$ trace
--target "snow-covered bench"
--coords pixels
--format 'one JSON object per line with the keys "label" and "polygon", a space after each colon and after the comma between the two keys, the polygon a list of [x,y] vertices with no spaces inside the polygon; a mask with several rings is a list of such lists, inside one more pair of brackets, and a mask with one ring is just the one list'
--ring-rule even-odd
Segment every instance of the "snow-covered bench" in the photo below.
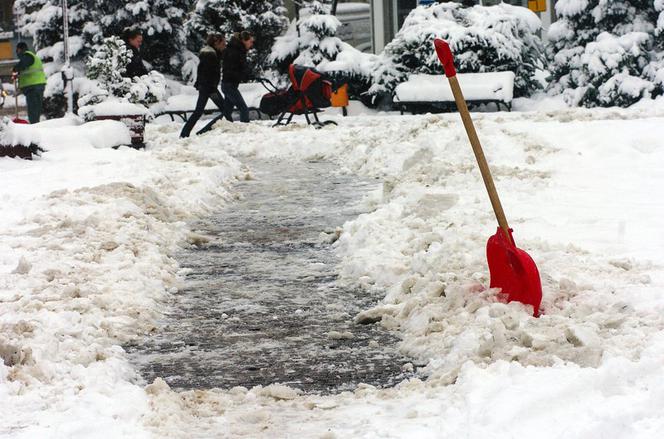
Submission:
{"label": "snow-covered bench", "polygon": [[[165,103],[158,103],[151,107],[152,113],[156,116],[167,115],[173,122],[177,116],[185,122],[190,114],[194,111],[198,97],[197,91],[192,87],[187,87],[185,93],[176,95],[169,97]],[[248,83],[244,84],[240,84],[239,89],[250,111],[255,113],[257,119],[261,119],[262,115],[259,109],[262,96],[267,92],[260,83]],[[205,108],[204,114],[214,114],[219,112],[219,108],[209,99]]]}
{"label": "snow-covered bench", "polygon": [[[426,112],[432,109],[451,110],[455,108],[454,97],[448,79],[443,75],[432,75],[418,74],[412,76],[405,82],[398,85],[395,90],[394,101],[399,107],[402,114],[406,111],[416,113]],[[512,71],[505,72],[475,73],[457,74],[457,76],[465,98],[469,104],[482,104],[495,103],[499,109],[503,106],[507,110],[511,112],[515,75]]]}

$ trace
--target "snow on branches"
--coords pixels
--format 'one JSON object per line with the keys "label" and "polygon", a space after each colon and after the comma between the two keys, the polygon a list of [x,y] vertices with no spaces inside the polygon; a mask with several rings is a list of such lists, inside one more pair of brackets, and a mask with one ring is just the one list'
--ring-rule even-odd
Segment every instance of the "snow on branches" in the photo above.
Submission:
{"label": "snow on branches", "polygon": [[249,54],[249,60],[254,74],[259,74],[269,53],[275,38],[283,33],[288,24],[287,11],[282,0],[197,0],[193,10],[185,23],[187,46],[192,52],[197,53],[204,46],[207,35],[214,33],[220,33],[228,38],[234,33],[243,30],[251,31],[255,37],[254,49]]}
{"label": "snow on branches", "polygon": [[97,87],[88,87],[88,92],[78,99],[78,104],[81,108],[79,114],[88,119],[95,117],[91,106],[109,100],[146,106],[162,99],[166,93],[164,77],[155,70],[141,77],[127,78],[123,76],[132,56],[131,50],[127,47],[123,40],[118,37],[110,37],[103,40],[97,51],[86,61],[87,77],[91,80],[96,81]]}
{"label": "snow on branches", "polygon": [[340,21],[330,13],[330,7],[317,0],[309,0],[303,2],[299,20],[291,25],[287,33],[283,36],[277,38],[268,61],[273,66],[281,73],[285,73],[290,64],[304,65],[316,68],[327,73],[335,79],[342,82],[349,83],[352,95],[359,95],[368,89],[376,56],[369,54],[363,53],[341,40],[336,34],[341,25]]}
{"label": "snow on branches", "polygon": [[161,72],[177,74],[183,63],[183,57],[182,50],[185,43],[185,36],[183,25],[192,0],[144,0],[128,2],[123,0],[94,0],[96,10],[98,11],[102,32],[96,35],[96,44],[104,37],[115,35],[120,36],[128,29],[133,28],[141,30],[144,36],[144,43],[141,49],[144,59]]}
{"label": "snow on branches", "polygon": [[656,40],[660,35],[657,11],[664,9],[664,1],[657,0],[559,0],[555,7],[559,20],[550,27],[548,34],[549,41],[548,54],[550,61],[551,83],[548,91],[553,94],[562,94],[569,104],[589,107],[602,106],[628,106],[643,98],[662,93],[661,55],[656,48]]}

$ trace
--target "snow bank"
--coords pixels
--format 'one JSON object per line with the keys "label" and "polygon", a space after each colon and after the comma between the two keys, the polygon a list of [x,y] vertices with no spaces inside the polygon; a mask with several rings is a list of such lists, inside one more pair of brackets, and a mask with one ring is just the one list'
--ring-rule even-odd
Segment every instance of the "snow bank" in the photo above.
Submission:
{"label": "snow bank", "polygon": [[149,409],[148,394],[134,383],[141,381],[119,346],[150,332],[163,309],[166,298],[178,285],[178,267],[171,255],[190,239],[184,221],[206,213],[224,203],[230,197],[226,189],[240,171],[239,164],[222,151],[211,151],[198,139],[176,142],[179,125],[147,128],[148,151],[95,149],[93,140],[110,136],[105,123],[53,127],[52,121],[43,127],[34,127],[51,148],[34,162],[0,159],[0,215],[0,283],[0,405],[2,412],[0,431],[13,437],[150,437],[143,420]]}
{"label": "snow bank", "polygon": [[79,118],[64,118],[51,120],[32,125],[22,124],[15,124],[9,121],[0,133],[0,144],[29,146],[33,144],[47,150],[66,148],[84,148],[88,146],[96,148],[108,148],[131,144],[130,130],[122,122],[109,120],[84,123]]}

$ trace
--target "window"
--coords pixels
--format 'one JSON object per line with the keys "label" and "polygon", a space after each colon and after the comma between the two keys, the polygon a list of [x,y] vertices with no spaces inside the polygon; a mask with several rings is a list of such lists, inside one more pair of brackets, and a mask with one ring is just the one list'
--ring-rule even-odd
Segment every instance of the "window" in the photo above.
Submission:
{"label": "window", "polygon": [[417,7],[418,1],[416,0],[395,0],[396,5],[395,24],[397,30],[401,28],[405,20],[405,19],[412,10]]}

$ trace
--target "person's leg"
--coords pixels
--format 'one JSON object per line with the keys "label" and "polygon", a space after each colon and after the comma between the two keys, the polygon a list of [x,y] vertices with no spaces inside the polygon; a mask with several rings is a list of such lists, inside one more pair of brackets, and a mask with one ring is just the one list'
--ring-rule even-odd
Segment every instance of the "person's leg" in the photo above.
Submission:
{"label": "person's leg", "polygon": [[241,122],[246,123],[250,122],[248,108],[244,99],[239,90],[240,89],[236,89],[237,96],[237,100],[236,104],[239,110],[240,114],[240,118]]}
{"label": "person's leg", "polygon": [[205,109],[209,95],[209,93],[201,90],[199,93],[197,103],[194,111],[190,117],[185,124],[181,132],[180,137],[182,138],[189,137],[191,131],[196,123],[200,118],[203,114]]}
{"label": "person's leg", "polygon": [[233,100],[232,91],[233,87],[232,84],[222,82],[222,90],[225,99],[224,114],[226,118],[229,122],[233,122],[233,118],[232,116],[233,110],[235,105]]}
{"label": "person's leg", "polygon": [[28,115],[28,119],[31,124],[38,123],[39,121],[39,112],[38,106],[39,106],[37,94],[37,90],[35,90],[35,86],[31,86],[23,89],[23,94],[25,95]]}
{"label": "person's leg", "polygon": [[214,125],[225,116],[225,107],[226,103],[224,99],[221,95],[217,89],[210,96],[210,98],[221,111],[221,114],[215,117],[207,124],[200,130],[195,135],[200,135],[207,132],[211,130]]}
{"label": "person's leg", "polygon": [[238,109],[240,113],[240,120],[245,123],[249,122],[249,114],[247,106],[237,86],[229,84],[224,92],[227,100],[230,98]]}
{"label": "person's leg", "polygon": [[45,85],[38,85],[34,87],[34,108],[33,115],[36,121],[35,123],[40,122],[43,109],[43,98],[45,87]]}
{"label": "person's leg", "polygon": [[215,93],[216,94],[211,96],[211,97],[217,106],[218,106],[222,113],[223,117],[225,117],[228,121],[233,122],[232,115],[232,107],[230,111],[231,113],[231,117],[229,118],[227,114],[226,106],[230,104],[229,103],[228,100],[223,97],[219,91]]}
{"label": "person's leg", "polygon": [[210,96],[210,98],[214,103],[220,110],[223,113],[225,109],[225,101],[218,90],[215,90]]}

